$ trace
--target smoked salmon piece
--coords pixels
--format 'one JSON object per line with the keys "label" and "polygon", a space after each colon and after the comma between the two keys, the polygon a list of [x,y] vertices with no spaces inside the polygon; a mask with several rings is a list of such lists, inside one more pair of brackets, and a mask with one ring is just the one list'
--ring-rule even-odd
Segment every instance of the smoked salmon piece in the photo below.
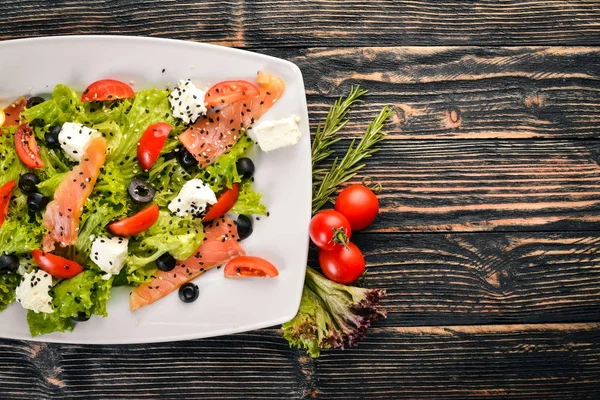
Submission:
{"label": "smoked salmon piece", "polygon": [[83,153],[80,163],[65,175],[54,194],[54,199],[47,205],[42,222],[49,232],[43,239],[42,246],[43,250],[49,252],[55,249],[55,242],[64,247],[75,244],[77,240],[80,220],[84,205],[91,193],[105,161],[107,148],[106,142],[103,137],[96,137],[90,141]]}
{"label": "smoked salmon piece", "polygon": [[152,281],[141,285],[132,291],[129,298],[130,310],[135,311],[144,306],[151,304],[176,290],[185,283],[192,280],[206,271],[210,269],[224,264],[234,257],[245,254],[244,250],[240,245],[237,233],[237,227],[229,217],[223,217],[208,224],[205,228],[205,239],[194,254],[185,261],[179,261],[172,271],[157,271]]}
{"label": "smoked salmon piece", "polygon": [[259,71],[257,78],[259,92],[257,96],[225,105],[219,108],[209,109],[206,115],[201,117],[178,137],[188,151],[193,155],[202,167],[210,165],[222,154],[226,153],[237,141],[243,132],[249,128],[280,98],[284,91],[286,85],[282,79]]}

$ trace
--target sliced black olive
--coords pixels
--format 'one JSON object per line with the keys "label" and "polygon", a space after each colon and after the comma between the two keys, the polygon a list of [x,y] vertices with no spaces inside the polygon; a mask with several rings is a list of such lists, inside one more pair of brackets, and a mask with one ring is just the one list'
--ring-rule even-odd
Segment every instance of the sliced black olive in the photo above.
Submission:
{"label": "sliced black olive", "polygon": [[7,255],[1,255],[0,258],[0,272],[4,272],[15,271],[19,266],[19,260],[17,256],[11,254],[11,255],[5,254]]}
{"label": "sliced black olive", "polygon": [[198,286],[190,282],[183,284],[179,289],[179,296],[181,300],[186,303],[190,303],[195,301],[199,296],[199,290]]}
{"label": "sliced black olive", "polygon": [[28,207],[31,212],[38,212],[44,209],[49,201],[49,197],[45,196],[38,192],[32,192],[27,197],[27,203]]}
{"label": "sliced black olive", "polygon": [[59,136],[61,130],[61,126],[52,126],[48,132],[46,132],[44,137],[46,142],[46,145],[51,148],[58,148],[60,147]]}
{"label": "sliced black olive", "polygon": [[27,100],[26,107],[26,108],[30,108],[42,103],[46,101],[45,100],[43,97],[37,96],[33,96]]}
{"label": "sliced black olive", "polygon": [[161,255],[156,261],[157,268],[162,271],[166,271],[166,272],[170,271],[174,269],[176,265],[176,261],[175,258],[168,253],[164,253],[166,254]]}
{"label": "sliced black olive", "polygon": [[177,152],[177,157],[180,164],[185,168],[189,168],[198,164],[197,160],[194,157],[187,149],[183,148]]}
{"label": "sliced black olive", "polygon": [[155,192],[154,187],[144,180],[136,176],[130,183],[128,187],[128,192],[134,202],[141,204],[145,204],[150,202],[154,198]]}
{"label": "sliced black olive", "polygon": [[28,193],[35,192],[37,189],[37,185],[40,181],[39,177],[33,173],[25,173],[19,178],[18,185],[23,192]]}
{"label": "sliced black olive", "polygon": [[237,227],[238,235],[240,239],[244,239],[248,237],[252,234],[253,230],[253,225],[252,218],[242,214],[240,214],[237,219]]}
{"label": "sliced black olive", "polygon": [[243,157],[237,160],[236,166],[238,174],[242,176],[245,179],[252,177],[255,171],[255,166],[253,162],[250,158]]}
{"label": "sliced black olive", "polygon": [[79,311],[76,316],[71,317],[72,320],[76,322],[84,322],[89,320],[91,316],[82,311]]}

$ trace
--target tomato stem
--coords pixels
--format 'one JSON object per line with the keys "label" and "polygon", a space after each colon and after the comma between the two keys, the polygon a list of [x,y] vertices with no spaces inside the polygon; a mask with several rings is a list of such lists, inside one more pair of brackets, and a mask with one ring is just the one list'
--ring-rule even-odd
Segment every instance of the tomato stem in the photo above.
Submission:
{"label": "tomato stem", "polygon": [[338,228],[332,228],[333,235],[332,236],[331,242],[341,245],[348,249],[349,239],[345,232],[345,230],[342,226]]}
{"label": "tomato stem", "polygon": [[380,193],[382,191],[382,187],[381,183],[374,181],[372,177],[368,176],[367,176],[362,179],[362,184],[376,194]]}

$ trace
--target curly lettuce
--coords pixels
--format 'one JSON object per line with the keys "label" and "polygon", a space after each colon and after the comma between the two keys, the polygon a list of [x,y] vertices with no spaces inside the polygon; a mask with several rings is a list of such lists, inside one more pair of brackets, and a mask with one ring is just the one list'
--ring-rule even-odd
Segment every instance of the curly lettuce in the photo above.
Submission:
{"label": "curly lettuce", "polygon": [[138,284],[147,281],[156,270],[155,262],[161,255],[168,253],[178,260],[184,260],[190,257],[197,249],[204,239],[204,232],[201,220],[191,217],[180,217],[165,211],[161,211],[158,221],[149,229],[131,240],[129,244],[129,255],[126,261],[126,265],[129,283]]}
{"label": "curly lettuce", "polygon": [[50,333],[57,331],[61,332],[73,330],[75,323],[72,318],[89,317],[93,314],[107,317],[106,304],[110,296],[110,290],[113,278],[106,280],[102,279],[102,275],[90,270],[86,270],[72,278],[61,281],[51,291],[53,298],[52,304],[54,313],[39,313],[29,310],[27,314],[27,319],[32,336]]}
{"label": "curly lettuce", "polygon": [[246,214],[267,215],[267,208],[262,202],[262,195],[253,189],[250,181],[244,181],[241,185],[239,195],[237,201],[230,211],[237,214]]}
{"label": "curly lettuce", "polygon": [[20,275],[16,273],[4,273],[0,275],[0,313],[10,304],[15,301],[15,292],[16,288],[19,284],[21,279]]}

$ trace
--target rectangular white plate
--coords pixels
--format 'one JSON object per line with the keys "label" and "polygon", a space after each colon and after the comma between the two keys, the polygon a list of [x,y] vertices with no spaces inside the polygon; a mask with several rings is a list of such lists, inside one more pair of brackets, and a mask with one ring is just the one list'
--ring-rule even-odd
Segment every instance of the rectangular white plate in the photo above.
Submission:
{"label": "rectangular white plate", "polygon": [[[105,318],[94,316],[90,321],[78,324],[73,332],[37,336],[34,340],[52,342],[102,344],[155,342],[209,337],[263,328],[285,322],[293,318],[299,306],[307,260],[308,235],[311,201],[311,159],[308,115],[302,75],[297,66],[288,61],[235,49],[205,44],[163,39],[108,36],[72,36],[16,40],[0,42],[0,106],[4,107],[19,96],[49,94],[57,83],[65,83],[77,90],[82,90],[90,83],[101,78],[111,78],[133,83],[134,90],[175,84],[178,79],[190,78],[201,87],[228,79],[246,79],[254,82],[257,71],[262,70],[283,77],[287,87],[281,98],[262,119],[282,118],[294,114],[301,118],[300,126],[303,136],[298,145],[266,154],[254,149],[252,154],[257,170],[255,176],[256,187],[263,195],[271,215],[255,222],[254,233],[242,243],[248,254],[266,258],[278,267],[280,274],[276,279],[225,279],[221,270],[215,269],[196,279],[200,292],[199,300],[190,304],[182,303],[175,293],[134,313],[128,309],[128,287],[115,288],[108,305],[109,316]],[[16,303],[0,314],[0,337],[32,340],[26,321],[26,311]]]}

